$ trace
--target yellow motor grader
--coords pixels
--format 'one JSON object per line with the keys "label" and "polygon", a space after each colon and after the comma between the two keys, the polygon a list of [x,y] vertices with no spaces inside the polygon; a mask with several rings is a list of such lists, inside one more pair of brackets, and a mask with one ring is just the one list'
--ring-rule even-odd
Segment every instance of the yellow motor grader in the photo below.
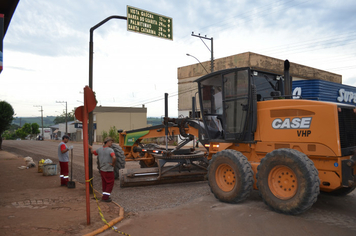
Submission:
{"label": "yellow motor grader", "polygon": [[[202,180],[206,176],[212,192],[219,201],[237,203],[247,199],[253,189],[257,189],[264,202],[273,210],[287,214],[299,214],[310,208],[316,201],[320,190],[335,195],[346,195],[356,188],[356,156],[354,152],[356,148],[356,110],[354,106],[337,103],[325,102],[302,99],[291,99],[291,78],[289,74],[289,62],[285,61],[285,75],[280,75],[248,68],[236,68],[217,71],[197,79],[200,105],[201,119],[187,118],[168,118],[166,101],[166,114],[162,125],[149,127],[144,129],[120,132],[120,145],[123,149],[126,161],[139,161],[142,168],[133,170],[122,169],[120,175],[121,186],[179,181],[189,181]],[[142,144],[143,140],[155,137],[166,137],[166,147],[150,144]],[[180,135],[183,141],[174,148],[167,146],[169,137]],[[197,150],[194,146],[186,147],[186,145],[196,138],[205,146],[206,150]]]}

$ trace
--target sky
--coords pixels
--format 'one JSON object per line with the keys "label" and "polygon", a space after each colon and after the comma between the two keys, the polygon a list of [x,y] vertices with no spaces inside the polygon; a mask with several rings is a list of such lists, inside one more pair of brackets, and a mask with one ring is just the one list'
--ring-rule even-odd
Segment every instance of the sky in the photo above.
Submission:
{"label": "sky", "polygon": [[[220,58],[246,52],[252,52],[308,66],[342,75],[343,84],[356,86],[356,1],[350,0],[339,1],[333,0],[257,0],[253,1],[247,0],[118,0],[20,0],[3,41],[3,70],[0,76],[0,100],[4,100],[11,104],[14,109],[16,117],[36,117],[41,115],[40,106],[43,110],[43,116],[59,116],[65,109],[65,104],[56,101],[67,102],[68,112],[83,104],[83,88],[89,84],[89,29],[111,15],[126,16],[127,5],[169,17],[173,19],[173,41],[128,31],[125,20],[112,19],[94,31],[93,89],[99,105],[121,107],[147,107],[147,117],[160,117],[164,115],[164,93],[169,93],[169,117],[178,117],[178,91],[177,68],[198,63],[195,59],[186,55],[192,55],[202,62],[210,60],[210,51],[199,38],[191,36],[192,32],[214,39],[214,58]],[[209,47],[211,41],[204,41]]]}

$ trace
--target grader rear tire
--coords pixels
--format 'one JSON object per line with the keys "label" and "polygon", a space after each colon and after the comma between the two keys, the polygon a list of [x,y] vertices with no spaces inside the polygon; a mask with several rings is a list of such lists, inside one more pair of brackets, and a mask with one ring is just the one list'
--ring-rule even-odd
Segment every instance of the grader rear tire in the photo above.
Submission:
{"label": "grader rear tire", "polygon": [[265,203],[267,205],[273,210],[280,213],[296,215],[302,213],[310,208],[315,203],[320,192],[320,181],[318,176],[318,172],[313,163],[306,155],[296,150],[290,149],[277,149],[267,154],[261,161],[260,165],[258,166],[257,181],[257,185],[260,195]]}
{"label": "grader rear tire", "polygon": [[254,181],[253,176],[253,172],[250,164],[245,156],[241,153],[237,151],[227,149],[214,154],[208,168],[208,177],[209,185],[214,196],[218,199],[223,202],[233,203],[237,203],[242,201],[246,199],[250,194],[252,190]]}

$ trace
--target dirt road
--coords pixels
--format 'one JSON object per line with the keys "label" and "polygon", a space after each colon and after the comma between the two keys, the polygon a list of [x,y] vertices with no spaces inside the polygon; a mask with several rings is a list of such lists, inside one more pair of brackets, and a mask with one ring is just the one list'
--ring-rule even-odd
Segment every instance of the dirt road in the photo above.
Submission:
{"label": "dirt road", "polygon": [[[249,199],[240,204],[228,204],[219,202],[210,192],[207,182],[202,182],[175,184],[170,184],[155,186],[120,188],[117,180],[112,195],[113,200],[124,207],[126,219],[116,225],[119,229],[132,235],[268,235],[356,235],[356,191],[344,197],[336,197],[323,194],[319,195],[318,200],[308,212],[297,216],[289,216],[276,213],[272,211],[264,204],[255,190]],[[59,142],[47,141],[12,141],[4,140],[3,145],[4,150],[26,156],[30,156],[37,160],[49,158],[57,162],[57,146]],[[81,143],[70,143],[74,148],[74,178],[80,182],[84,182],[83,148]],[[96,189],[101,189],[100,182],[100,176],[94,167],[94,185]],[[128,163],[127,168],[138,168],[138,163]],[[115,235],[115,232],[107,231],[101,235]]]}

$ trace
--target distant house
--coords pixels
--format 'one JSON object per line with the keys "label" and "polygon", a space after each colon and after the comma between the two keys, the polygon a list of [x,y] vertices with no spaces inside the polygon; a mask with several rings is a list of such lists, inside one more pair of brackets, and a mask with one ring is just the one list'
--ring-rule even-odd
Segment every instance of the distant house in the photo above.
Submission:
{"label": "distant house", "polygon": [[[43,135],[44,137],[42,138],[46,139],[50,139],[51,138],[52,130],[49,128],[43,128]],[[39,128],[40,133],[42,136],[42,128]]]}
{"label": "distant house", "polygon": [[[50,127],[52,134],[49,138],[52,139],[61,139],[64,134],[65,136],[66,130],[66,126],[67,128],[67,133],[71,139],[71,140],[75,140],[77,139],[76,134],[77,136],[77,130],[74,126],[75,121],[70,121],[66,123],[61,123],[51,126]],[[45,137],[46,139],[46,136]]]}
{"label": "distant house", "polygon": [[57,125],[50,126],[50,128],[52,132],[51,139],[59,139],[60,136],[61,138],[59,131],[59,124],[55,124]]}

